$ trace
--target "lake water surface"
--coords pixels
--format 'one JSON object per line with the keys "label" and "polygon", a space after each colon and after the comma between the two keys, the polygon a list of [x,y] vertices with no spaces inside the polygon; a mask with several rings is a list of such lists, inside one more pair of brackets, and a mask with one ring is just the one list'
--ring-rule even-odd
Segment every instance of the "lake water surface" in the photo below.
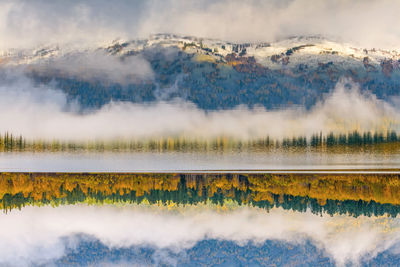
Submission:
{"label": "lake water surface", "polygon": [[220,153],[216,152],[202,153],[185,153],[181,152],[169,153],[142,152],[138,153],[4,153],[0,154],[0,172],[7,172],[160,172],[177,171],[181,172],[206,171],[270,171],[274,170],[293,171],[331,170],[374,171],[385,171],[392,172],[400,169],[400,153],[368,153],[364,152],[342,153],[310,152],[300,153],[292,152],[279,152],[252,153],[248,152],[236,153]]}

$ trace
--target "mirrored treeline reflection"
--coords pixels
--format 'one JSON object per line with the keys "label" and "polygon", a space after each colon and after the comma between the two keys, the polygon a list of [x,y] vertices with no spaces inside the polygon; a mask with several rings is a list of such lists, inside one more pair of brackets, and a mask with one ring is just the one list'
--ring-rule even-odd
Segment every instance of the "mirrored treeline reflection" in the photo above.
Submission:
{"label": "mirrored treeline reflection", "polygon": [[309,209],[316,214],[327,213],[331,215],[338,214],[345,214],[357,217],[361,215],[372,216],[388,215],[394,217],[400,213],[400,175],[390,174],[275,174],[268,173],[262,174],[211,174],[137,173],[133,174],[121,173],[0,173],[0,204],[4,212],[30,205],[51,205],[55,206],[80,203],[98,204],[129,203],[146,203],[162,205],[178,204],[183,205],[203,203],[210,203],[221,205],[228,201],[233,201],[239,205],[257,206],[266,210],[276,207],[303,212]]}

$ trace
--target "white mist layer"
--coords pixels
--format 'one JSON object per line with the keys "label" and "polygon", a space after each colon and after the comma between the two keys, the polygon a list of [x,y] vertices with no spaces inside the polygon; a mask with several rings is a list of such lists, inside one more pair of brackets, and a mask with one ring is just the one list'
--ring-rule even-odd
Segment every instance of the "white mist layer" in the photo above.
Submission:
{"label": "white mist layer", "polygon": [[153,78],[154,74],[148,61],[146,61],[142,56],[130,56],[123,59],[107,55],[104,51],[95,51],[90,53],[84,52],[80,52],[70,53],[60,57],[47,59],[42,59],[36,63],[28,66],[36,71],[46,74],[56,72],[65,76],[66,77],[77,77],[81,80],[90,81],[112,82],[122,84],[134,83],[143,80],[150,80]]}
{"label": "white mist layer", "polygon": [[30,139],[73,141],[84,141],[126,139],[124,140],[175,137],[184,137],[190,139],[212,139],[218,137],[226,137],[239,140],[244,140],[270,137],[277,140],[286,137],[309,136],[316,133],[323,132],[345,133],[355,130],[362,132],[367,131],[377,131],[385,133],[388,129],[395,130],[399,129],[400,114],[392,105],[376,99],[374,95],[360,93],[357,85],[346,80],[339,82],[333,92],[309,111],[301,108],[268,111],[263,108],[249,109],[242,105],[232,110],[212,111],[207,112],[197,108],[194,104],[178,100],[174,102],[166,102],[160,101],[148,104],[136,104],[125,102],[111,102],[100,109],[87,114],[76,114],[76,106],[67,103],[67,98],[65,94],[51,86],[36,86],[26,77],[11,77],[3,81],[0,85],[0,133],[8,132]]}
{"label": "white mist layer", "polygon": [[74,247],[74,239],[70,240],[69,244],[65,244],[65,237],[81,234],[90,235],[111,248],[129,247],[136,245],[147,245],[162,249],[169,248],[178,252],[193,246],[198,242],[205,239],[213,239],[233,241],[242,246],[248,242],[261,243],[267,240],[279,240],[300,244],[308,239],[320,249],[324,250],[339,265],[350,263],[357,264],[362,259],[373,258],[378,253],[388,249],[395,251],[394,247],[400,242],[400,218],[374,217],[321,216],[317,216],[309,212],[303,213],[273,209],[269,213],[262,209],[246,207],[242,207],[222,212],[206,206],[181,208],[170,210],[131,205],[119,207],[113,206],[100,206],[73,205],[54,208],[50,207],[26,207],[20,211],[14,210],[8,214],[0,214],[0,263],[7,265],[28,265],[34,263],[44,263],[62,257],[68,247]]}

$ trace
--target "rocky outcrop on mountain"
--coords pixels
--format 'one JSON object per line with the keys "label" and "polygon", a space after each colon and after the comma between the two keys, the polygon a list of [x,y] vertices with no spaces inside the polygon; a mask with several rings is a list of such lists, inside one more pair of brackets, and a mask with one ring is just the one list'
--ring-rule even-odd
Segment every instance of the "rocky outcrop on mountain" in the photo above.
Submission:
{"label": "rocky outcrop on mountain", "polygon": [[394,68],[393,65],[393,60],[391,59],[385,59],[381,62],[380,66],[381,65],[382,70],[383,74],[387,77],[390,77],[392,73]]}
{"label": "rocky outcrop on mountain", "polygon": [[260,76],[265,75],[269,72],[268,68],[256,62],[255,58],[253,56],[247,57],[238,55],[237,57],[235,53],[231,53],[233,54],[229,54],[224,58],[227,62],[227,64],[233,66],[234,69],[239,72],[248,73]]}

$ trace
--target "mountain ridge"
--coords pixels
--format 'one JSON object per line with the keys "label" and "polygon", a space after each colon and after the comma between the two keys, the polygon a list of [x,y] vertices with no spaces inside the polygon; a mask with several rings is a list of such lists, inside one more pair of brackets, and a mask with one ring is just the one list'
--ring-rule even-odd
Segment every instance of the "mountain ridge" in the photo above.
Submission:
{"label": "mountain ridge", "polygon": [[24,68],[25,73],[39,83],[47,83],[55,80],[58,86],[71,99],[77,99],[83,108],[98,108],[112,101],[127,101],[137,103],[143,103],[161,100],[166,101],[179,98],[195,103],[198,107],[206,110],[227,109],[243,104],[249,106],[261,105],[268,109],[299,105],[309,108],[322,99],[324,95],[332,91],[338,81],[344,77],[359,84],[362,91],[370,91],[380,99],[387,101],[399,94],[400,76],[400,53],[394,50],[366,49],[331,41],[319,36],[303,37],[295,37],[272,43],[235,43],[209,39],[169,34],[155,34],[146,39],[126,41],[122,40],[115,40],[110,44],[94,48],[72,49],[56,46],[50,46],[32,50],[3,52],[0,63],[3,67]]}

